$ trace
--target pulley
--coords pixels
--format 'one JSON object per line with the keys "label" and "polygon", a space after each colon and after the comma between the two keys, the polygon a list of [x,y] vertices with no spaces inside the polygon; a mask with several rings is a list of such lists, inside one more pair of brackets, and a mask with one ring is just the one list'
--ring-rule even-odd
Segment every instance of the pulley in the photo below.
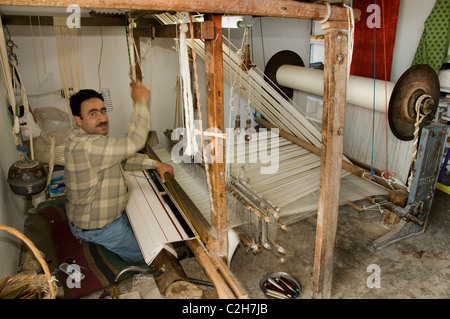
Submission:
{"label": "pulley", "polygon": [[431,123],[435,116],[439,102],[440,90],[439,78],[433,69],[427,65],[416,65],[408,69],[400,78],[397,82],[391,95],[389,103],[388,116],[390,129],[395,136],[401,140],[408,141],[414,138],[415,125],[417,117],[417,108],[424,117],[419,126],[421,128]]}
{"label": "pulley", "polygon": [[276,77],[277,72],[280,66],[285,65],[292,65],[304,67],[304,63],[300,56],[296,53],[292,51],[288,50],[284,50],[277,53],[270,58],[266,65],[264,73],[265,74],[265,78],[269,83],[276,91],[289,98],[292,98],[293,96],[294,89],[287,87],[282,86],[277,82]]}

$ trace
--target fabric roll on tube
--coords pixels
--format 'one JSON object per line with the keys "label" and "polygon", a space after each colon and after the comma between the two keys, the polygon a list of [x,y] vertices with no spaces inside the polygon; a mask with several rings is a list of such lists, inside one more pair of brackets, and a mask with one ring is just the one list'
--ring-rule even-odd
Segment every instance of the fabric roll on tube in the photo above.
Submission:
{"label": "fabric roll on tube", "polygon": [[[319,96],[323,96],[324,84],[324,72],[321,70],[291,65],[283,65],[277,70],[276,79],[280,85]],[[347,102],[351,104],[372,110],[374,106],[373,92],[374,90],[374,79],[357,76],[350,76],[348,84]],[[395,82],[387,82],[380,80],[375,80],[375,111],[382,113],[386,113],[386,87],[387,89],[387,96],[390,97],[395,86]]]}

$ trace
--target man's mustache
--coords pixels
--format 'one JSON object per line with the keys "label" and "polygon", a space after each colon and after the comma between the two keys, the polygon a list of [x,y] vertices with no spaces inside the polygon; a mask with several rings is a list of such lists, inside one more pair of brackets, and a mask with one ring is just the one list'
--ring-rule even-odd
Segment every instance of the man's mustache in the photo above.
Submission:
{"label": "man's mustache", "polygon": [[98,124],[97,127],[107,126],[109,124],[106,122],[102,122]]}

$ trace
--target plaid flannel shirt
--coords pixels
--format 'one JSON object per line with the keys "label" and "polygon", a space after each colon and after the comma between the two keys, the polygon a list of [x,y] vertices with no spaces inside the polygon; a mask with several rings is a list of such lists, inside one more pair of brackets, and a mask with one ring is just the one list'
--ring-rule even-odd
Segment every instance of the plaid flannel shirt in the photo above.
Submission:
{"label": "plaid flannel shirt", "polygon": [[144,154],[136,153],[145,145],[150,127],[150,118],[149,107],[144,103],[137,103],[134,107],[134,112],[127,128],[126,135],[122,137],[112,137],[96,134],[87,133],[79,127],[75,127],[65,145],[65,167],[64,178],[66,186],[66,211],[69,221],[76,226],[83,229],[96,229],[104,227],[120,217],[125,208],[128,198],[128,191],[123,170],[142,170],[155,168],[156,162]]}

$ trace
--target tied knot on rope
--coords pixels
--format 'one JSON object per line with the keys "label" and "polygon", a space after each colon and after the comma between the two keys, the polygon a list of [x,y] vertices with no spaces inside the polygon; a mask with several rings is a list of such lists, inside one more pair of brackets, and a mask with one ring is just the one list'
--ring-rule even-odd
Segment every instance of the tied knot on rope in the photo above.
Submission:
{"label": "tied knot on rope", "polygon": [[397,173],[388,171],[389,170],[383,170],[382,172],[382,176],[385,180],[389,180],[396,177],[397,175]]}
{"label": "tied knot on rope", "polygon": [[370,176],[371,180],[375,182],[376,181],[375,174],[375,170],[374,172],[373,167],[370,172]]}

